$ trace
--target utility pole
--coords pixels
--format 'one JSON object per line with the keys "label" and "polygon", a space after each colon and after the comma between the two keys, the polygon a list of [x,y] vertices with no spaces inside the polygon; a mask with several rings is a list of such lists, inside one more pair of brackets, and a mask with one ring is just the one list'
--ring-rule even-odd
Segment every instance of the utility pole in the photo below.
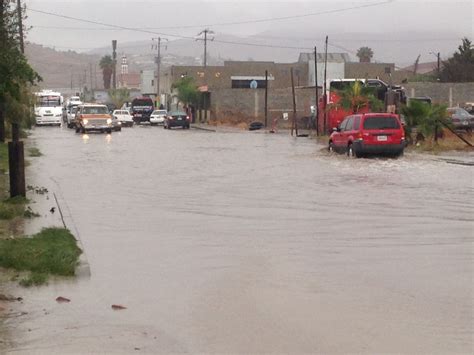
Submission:
{"label": "utility pole", "polygon": [[265,109],[265,126],[267,129],[268,121],[268,70],[265,70],[265,103],[264,101]]}
{"label": "utility pole", "polygon": [[437,77],[439,81],[440,79],[440,66],[441,62],[440,57],[440,52],[430,52],[430,54],[432,54],[437,57]]}
{"label": "utility pole", "polygon": [[437,52],[437,70],[438,80],[440,80],[440,52]]}
{"label": "utility pole", "polygon": [[319,136],[319,103],[318,82],[318,78],[317,73],[318,75],[317,66],[317,48],[315,45],[314,50],[314,62],[315,68],[314,72],[315,78],[315,119],[316,125],[315,123],[316,131],[316,135]]}
{"label": "utility pole", "polygon": [[[18,196],[26,197],[25,169],[24,158],[24,146],[22,141],[20,141],[20,125],[17,121],[12,124],[12,141],[8,143],[9,165],[10,189],[10,195],[12,198]],[[17,0],[17,12],[19,29],[20,43],[20,49],[22,54],[24,54],[24,42],[23,33],[22,14],[21,1]],[[3,11],[3,1],[2,4],[2,8],[0,11]],[[4,25],[3,20],[0,25]]]}
{"label": "utility pole", "polygon": [[22,54],[24,54],[24,37],[23,32],[22,15],[21,0],[17,0],[17,7],[18,21],[19,29],[20,45],[20,49]]}
{"label": "utility pole", "polygon": [[113,62],[113,66],[112,71],[113,69],[112,76],[112,88],[115,89],[116,89],[117,85],[116,84],[116,67],[117,59],[116,61],[117,53],[116,55],[117,44],[117,40],[112,40],[112,47],[113,51],[112,56]]}
{"label": "utility pole", "polygon": [[152,49],[157,49],[157,53],[156,62],[157,66],[156,83],[156,108],[160,107],[161,100],[160,87],[160,82],[161,60],[161,40],[168,41],[168,39],[159,37],[157,38],[152,38],[153,41],[157,41],[157,44],[152,44]]}
{"label": "utility pole", "polygon": [[328,101],[327,94],[327,70],[328,40],[328,36],[326,36],[325,43],[325,55],[324,76],[324,91],[323,95],[324,101],[323,108],[324,106],[324,116],[323,129],[323,133],[327,133],[327,109],[326,111],[327,105],[327,99]]}
{"label": "utility pole", "polygon": [[89,63],[90,84],[91,100],[91,101],[95,101],[94,93],[93,88],[93,78],[92,63]]}
{"label": "utility pole", "polygon": [[292,93],[293,109],[293,114],[292,125],[291,134],[293,137],[293,132],[295,129],[296,136],[298,136],[298,128],[296,118],[296,99],[295,90],[294,79],[293,68],[291,68],[291,72],[290,70],[291,76]]}
{"label": "utility pole", "polygon": [[213,41],[214,39],[214,37],[210,38],[208,38],[208,34],[213,34],[215,33],[211,30],[206,28],[197,35],[199,36],[203,35],[204,37],[203,39],[199,38],[195,40],[200,40],[204,41],[204,55],[203,66],[206,67],[207,67],[207,42],[208,40]]}

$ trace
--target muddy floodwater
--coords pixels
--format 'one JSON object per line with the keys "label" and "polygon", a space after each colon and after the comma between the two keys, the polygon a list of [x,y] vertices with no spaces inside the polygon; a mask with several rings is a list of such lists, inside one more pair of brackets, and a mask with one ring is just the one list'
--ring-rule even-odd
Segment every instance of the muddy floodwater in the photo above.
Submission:
{"label": "muddy floodwater", "polygon": [[[13,287],[11,292],[24,298],[23,304],[15,304],[17,311],[28,313],[8,320],[6,325],[10,339],[6,352],[11,353],[193,353],[473,353],[473,314],[474,166],[454,164],[429,156],[407,154],[399,159],[352,159],[327,153],[314,140],[253,132],[210,132],[178,129],[171,131],[156,127],[135,127],[119,133],[79,135],[67,128],[35,128],[31,139],[45,156],[34,158],[28,172],[31,184],[43,186],[56,194],[71,230],[79,237],[88,265],[76,280],[53,282],[43,287],[27,289]],[[57,296],[70,298],[70,303],[55,302]],[[112,304],[124,305],[126,309],[113,311]]]}

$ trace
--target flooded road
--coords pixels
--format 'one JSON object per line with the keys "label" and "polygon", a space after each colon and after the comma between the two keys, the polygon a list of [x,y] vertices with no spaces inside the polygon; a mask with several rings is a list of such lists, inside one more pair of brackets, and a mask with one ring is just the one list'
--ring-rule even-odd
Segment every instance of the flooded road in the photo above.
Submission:
{"label": "flooded road", "polygon": [[[473,349],[473,288],[474,191],[472,166],[455,165],[425,157],[408,155],[400,159],[370,159],[350,160],[343,156],[329,156],[313,140],[252,132],[169,131],[154,127],[137,127],[110,135],[77,135],[68,129],[37,128],[31,137],[44,156],[34,160],[28,171],[35,185],[44,186],[57,194],[71,229],[80,237],[91,272],[72,281],[52,283],[45,287],[13,290],[25,299],[18,309],[29,314],[9,321],[14,339],[8,353],[168,353],[172,352],[231,353],[472,353]],[[54,300],[60,295],[71,299],[71,303],[59,304]],[[111,304],[125,305],[126,310],[112,311]]]}

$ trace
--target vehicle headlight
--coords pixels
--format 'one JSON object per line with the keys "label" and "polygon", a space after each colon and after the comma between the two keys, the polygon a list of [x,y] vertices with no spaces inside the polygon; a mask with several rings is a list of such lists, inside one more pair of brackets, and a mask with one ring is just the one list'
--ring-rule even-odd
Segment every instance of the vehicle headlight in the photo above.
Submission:
{"label": "vehicle headlight", "polygon": [[88,124],[88,120],[87,119],[83,119],[83,124],[86,125]]}
{"label": "vehicle headlight", "polygon": [[118,121],[118,125],[121,125],[123,123],[120,121]]}
{"label": "vehicle headlight", "polygon": [[108,118],[110,119],[107,119],[107,124],[111,124],[112,123],[112,119]]}

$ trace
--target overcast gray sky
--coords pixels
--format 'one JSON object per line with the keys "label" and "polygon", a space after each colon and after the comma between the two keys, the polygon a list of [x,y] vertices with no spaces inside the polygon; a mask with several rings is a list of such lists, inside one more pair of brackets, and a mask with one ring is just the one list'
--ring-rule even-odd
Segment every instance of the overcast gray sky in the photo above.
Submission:
{"label": "overcast gray sky", "polygon": [[[278,36],[294,39],[294,45],[308,46],[308,38],[314,38],[317,45],[322,45],[322,40],[326,34],[342,36],[346,33],[361,32],[370,42],[370,34],[389,33],[392,41],[400,32],[400,40],[406,38],[406,33],[414,32],[424,38],[436,37],[441,41],[452,40],[454,44],[460,42],[461,37],[473,38],[473,0],[448,1],[409,0],[329,1],[261,1],[257,0],[223,1],[210,1],[110,0],[25,0],[29,9],[26,24],[33,27],[28,34],[29,41],[62,49],[73,49],[81,51],[109,45],[111,39],[117,39],[120,43],[138,40],[149,40],[154,34],[115,29],[53,16],[32,11],[37,10],[104,23],[128,27],[153,28],[149,31],[166,34],[168,38],[173,39],[172,35],[194,37],[206,24],[215,32],[216,40],[225,33],[240,36],[260,34],[275,35],[271,43],[278,43]],[[310,15],[305,17],[232,25],[224,25],[229,22],[241,22],[272,18],[297,16]],[[402,42],[392,42],[399,47],[403,50]],[[362,7],[371,4],[377,4],[376,6]],[[304,43],[298,38],[307,38]]]}

